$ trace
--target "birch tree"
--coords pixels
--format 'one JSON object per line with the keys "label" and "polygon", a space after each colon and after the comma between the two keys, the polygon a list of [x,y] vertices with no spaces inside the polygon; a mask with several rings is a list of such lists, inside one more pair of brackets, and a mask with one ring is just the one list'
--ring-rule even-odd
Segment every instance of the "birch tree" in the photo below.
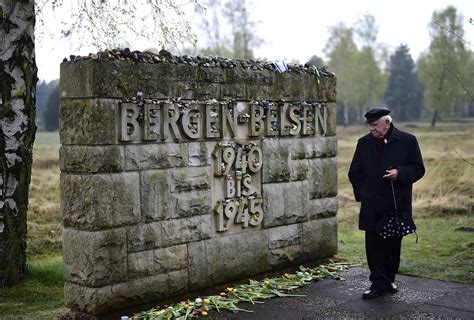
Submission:
{"label": "birch tree", "polygon": [[434,127],[439,116],[446,115],[455,115],[459,113],[460,107],[465,105],[470,98],[469,90],[466,90],[464,83],[466,82],[470,51],[466,46],[466,42],[464,39],[463,18],[453,6],[448,6],[445,10],[434,12],[429,26],[431,41],[428,51],[419,58],[418,63],[418,67],[420,80],[424,87],[424,93],[426,105],[433,113],[431,125]]}
{"label": "birch tree", "polygon": [[32,149],[36,131],[35,120],[35,96],[37,77],[37,69],[35,59],[34,29],[35,21],[34,1],[2,0],[0,4],[0,168],[1,172],[0,183],[0,286],[10,285],[19,282],[26,274],[26,241],[28,193],[30,179],[32,159]]}
{"label": "birch tree", "polygon": [[[83,43],[91,44],[99,48],[117,45],[130,38],[145,38],[155,42],[159,46],[174,46],[188,41],[195,43],[196,39],[187,20],[183,6],[172,0],[78,0],[74,1],[54,0],[39,0],[37,4],[32,0],[0,0],[0,183],[0,286],[11,285],[16,283],[26,276],[26,243],[28,196],[31,172],[33,144],[36,130],[35,119],[35,90],[37,79],[37,69],[35,59],[35,41],[34,36],[36,17],[40,23],[44,21],[43,12],[47,12],[48,8],[54,10],[67,5],[69,10],[63,17],[61,33],[66,37],[77,37]],[[198,5],[197,0],[189,0],[186,5]]]}

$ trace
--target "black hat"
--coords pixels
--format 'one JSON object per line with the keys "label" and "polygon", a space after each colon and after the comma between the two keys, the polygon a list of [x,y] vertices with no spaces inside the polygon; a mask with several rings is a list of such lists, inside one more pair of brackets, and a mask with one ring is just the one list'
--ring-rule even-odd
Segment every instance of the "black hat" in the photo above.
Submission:
{"label": "black hat", "polygon": [[382,117],[389,114],[391,111],[391,110],[384,108],[373,108],[368,111],[367,111],[365,115],[364,115],[367,120],[367,123],[370,123],[377,120]]}

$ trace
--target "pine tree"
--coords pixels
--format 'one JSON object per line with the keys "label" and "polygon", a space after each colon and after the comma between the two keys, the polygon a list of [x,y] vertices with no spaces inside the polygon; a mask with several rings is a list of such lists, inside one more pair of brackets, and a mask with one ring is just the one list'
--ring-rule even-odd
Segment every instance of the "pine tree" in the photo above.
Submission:
{"label": "pine tree", "polygon": [[395,52],[390,58],[387,70],[389,74],[388,86],[384,94],[384,101],[387,106],[392,109],[393,114],[396,119],[400,121],[415,120],[420,118],[423,101],[422,87],[417,78],[416,67],[414,62],[410,54],[407,46],[402,44],[397,48]]}
{"label": "pine tree", "polygon": [[60,102],[59,83],[55,81],[55,85],[50,92],[46,101],[45,110],[43,114],[43,118],[45,130],[50,131],[54,131],[59,129],[59,106]]}

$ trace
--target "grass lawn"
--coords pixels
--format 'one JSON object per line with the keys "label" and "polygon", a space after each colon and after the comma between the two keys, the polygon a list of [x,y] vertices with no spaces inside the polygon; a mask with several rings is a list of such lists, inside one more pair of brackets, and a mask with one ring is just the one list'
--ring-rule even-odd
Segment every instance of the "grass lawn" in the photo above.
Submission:
{"label": "grass lawn", "polygon": [[37,256],[29,260],[28,267],[30,275],[28,279],[19,285],[9,288],[4,288],[0,290],[0,319],[53,319],[67,312],[67,308],[64,307],[63,288],[62,255],[59,253],[46,256]]}
{"label": "grass lawn", "polygon": [[[474,224],[473,206],[474,202],[474,121],[454,123],[439,123],[435,129],[428,128],[428,124],[403,124],[398,127],[417,135],[425,161],[426,176],[414,185],[414,217],[418,227],[419,242],[415,244],[415,235],[410,235],[403,240],[401,273],[425,277],[474,284],[474,239],[472,231]],[[28,251],[30,276],[25,282],[12,288],[0,289],[0,319],[52,319],[68,311],[63,306],[63,293],[61,239],[62,228],[59,207],[59,134],[38,132],[34,150],[34,158],[28,218]],[[364,233],[357,228],[359,204],[354,201],[350,184],[347,178],[347,173],[357,139],[365,133],[367,129],[361,126],[344,128],[338,126],[338,167],[339,209],[338,213],[339,231],[339,250],[338,257],[365,264]],[[468,230],[472,232],[456,230]]]}

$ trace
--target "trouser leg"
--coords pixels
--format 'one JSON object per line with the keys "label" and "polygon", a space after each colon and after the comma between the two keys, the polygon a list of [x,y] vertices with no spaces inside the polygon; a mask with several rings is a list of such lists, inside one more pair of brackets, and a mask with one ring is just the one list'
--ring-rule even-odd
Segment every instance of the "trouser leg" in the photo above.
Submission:
{"label": "trouser leg", "polygon": [[[378,235],[374,232],[370,231],[366,231],[365,236],[365,242],[367,262],[370,270],[370,276],[369,278],[372,283],[371,289],[384,290],[388,289],[390,284],[392,281],[390,276],[387,271],[387,255],[389,248],[387,241]],[[394,263],[390,263],[391,266],[395,265]]]}
{"label": "trouser leg", "polygon": [[396,238],[386,239],[387,245],[385,266],[388,277],[391,283],[395,281],[395,277],[398,272],[400,263],[401,246],[402,238]]}

